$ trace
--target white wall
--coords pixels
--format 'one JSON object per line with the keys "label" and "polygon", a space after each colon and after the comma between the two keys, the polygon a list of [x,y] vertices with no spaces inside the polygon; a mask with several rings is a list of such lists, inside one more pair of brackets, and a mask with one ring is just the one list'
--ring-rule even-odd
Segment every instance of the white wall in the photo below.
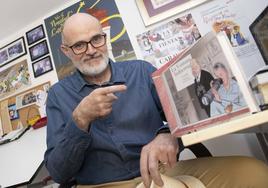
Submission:
{"label": "white wall", "polygon": [[[242,134],[233,134],[211,140],[204,143],[210,150],[214,155],[241,155],[254,156],[259,159],[264,160],[264,156],[262,154],[255,135],[251,134],[244,135]],[[125,25],[134,49],[138,58],[141,59],[142,58],[140,50],[138,44],[136,40],[136,35],[140,34],[147,30],[162,23],[158,23],[150,27],[145,28],[142,20],[138,10],[136,6],[135,0],[115,0]],[[24,35],[29,30],[43,22],[43,18],[45,18],[62,9],[78,1],[76,0],[72,1],[69,1],[65,6],[60,9],[52,11],[35,22],[18,31],[13,35],[3,41],[0,41],[0,46],[2,46]],[[37,79],[34,78],[30,58],[27,54],[27,59],[29,67],[30,74],[33,86],[40,84],[49,80],[53,83],[57,82],[57,78],[55,70],[37,78]],[[250,6],[257,12],[261,10],[265,4],[267,4],[266,0],[257,0],[253,1],[244,1],[251,4]],[[5,69],[15,64],[26,57],[22,57],[4,67]],[[248,14],[248,18],[253,21],[257,15],[252,14]],[[164,21],[166,22],[186,13],[176,15]],[[240,9],[244,11],[242,6]],[[4,69],[0,68],[0,72]],[[186,157],[190,155],[186,155]]]}

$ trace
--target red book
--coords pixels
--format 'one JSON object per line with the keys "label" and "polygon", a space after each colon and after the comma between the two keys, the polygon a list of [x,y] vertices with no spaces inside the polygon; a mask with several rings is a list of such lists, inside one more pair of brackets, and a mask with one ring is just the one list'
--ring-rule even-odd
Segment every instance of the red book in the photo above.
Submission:
{"label": "red book", "polygon": [[255,112],[259,110],[250,88],[245,78],[243,70],[238,59],[234,53],[231,46],[227,38],[223,33],[217,34],[210,32],[199,40],[195,44],[184,51],[151,75],[153,79],[172,134],[178,136],[197,131],[206,127],[213,126],[236,116],[251,112]]}

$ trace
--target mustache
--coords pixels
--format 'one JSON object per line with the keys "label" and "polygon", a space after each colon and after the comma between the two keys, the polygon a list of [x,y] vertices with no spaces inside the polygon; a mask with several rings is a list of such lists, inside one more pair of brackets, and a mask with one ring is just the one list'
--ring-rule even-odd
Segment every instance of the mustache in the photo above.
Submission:
{"label": "mustache", "polygon": [[84,60],[88,60],[101,57],[104,55],[96,53],[94,54],[87,54],[84,59]]}

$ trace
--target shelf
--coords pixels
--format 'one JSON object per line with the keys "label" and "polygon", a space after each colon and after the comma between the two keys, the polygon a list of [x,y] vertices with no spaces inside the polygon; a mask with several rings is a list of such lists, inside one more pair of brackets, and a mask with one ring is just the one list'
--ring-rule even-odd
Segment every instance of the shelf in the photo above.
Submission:
{"label": "shelf", "polygon": [[239,131],[263,124],[268,122],[268,110],[264,111],[253,114],[250,114],[245,116],[229,120],[223,123],[207,128],[200,130],[199,131],[190,133],[181,137],[184,146],[187,146],[205,141],[214,138]]}

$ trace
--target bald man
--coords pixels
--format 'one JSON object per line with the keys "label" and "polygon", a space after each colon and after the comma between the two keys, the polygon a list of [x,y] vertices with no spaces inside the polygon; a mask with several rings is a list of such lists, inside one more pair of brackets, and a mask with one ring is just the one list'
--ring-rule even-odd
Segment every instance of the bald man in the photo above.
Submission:
{"label": "bald man", "polygon": [[192,73],[195,79],[194,80],[195,92],[200,104],[201,108],[204,109],[208,117],[210,117],[210,104],[207,105],[203,104],[202,99],[202,98],[207,91],[211,88],[210,84],[212,80],[214,80],[213,76],[208,72],[204,70],[202,70],[200,65],[197,61],[197,59],[193,58],[191,61],[191,63]]}
{"label": "bald man", "polygon": [[[192,160],[176,163],[179,149],[177,139],[171,136],[168,127],[163,124],[164,116],[161,105],[150,75],[156,70],[148,63],[138,60],[116,63],[112,62],[108,57],[105,35],[98,20],[88,14],[78,13],[68,18],[64,24],[61,49],[65,55],[71,59],[77,70],[74,74],[67,77],[60,81],[51,88],[48,95],[47,108],[48,123],[47,128],[47,150],[45,154],[45,164],[50,174],[56,182],[63,184],[74,178],[79,187],[108,187],[132,188],[143,182],[145,187],[149,188],[152,181],[157,185],[162,186],[163,182],[159,172],[160,167],[170,176],[177,176],[183,174],[190,175],[185,179],[181,178],[181,183],[179,187],[185,187],[193,184],[210,187],[220,187],[219,184],[229,188],[233,186],[239,187],[258,187],[257,184],[262,185],[267,182],[268,169],[260,162],[252,159],[239,157]],[[240,167],[244,167],[240,175],[229,171]],[[249,178],[243,174],[254,171]],[[243,178],[242,184],[237,181],[237,177]]]}

